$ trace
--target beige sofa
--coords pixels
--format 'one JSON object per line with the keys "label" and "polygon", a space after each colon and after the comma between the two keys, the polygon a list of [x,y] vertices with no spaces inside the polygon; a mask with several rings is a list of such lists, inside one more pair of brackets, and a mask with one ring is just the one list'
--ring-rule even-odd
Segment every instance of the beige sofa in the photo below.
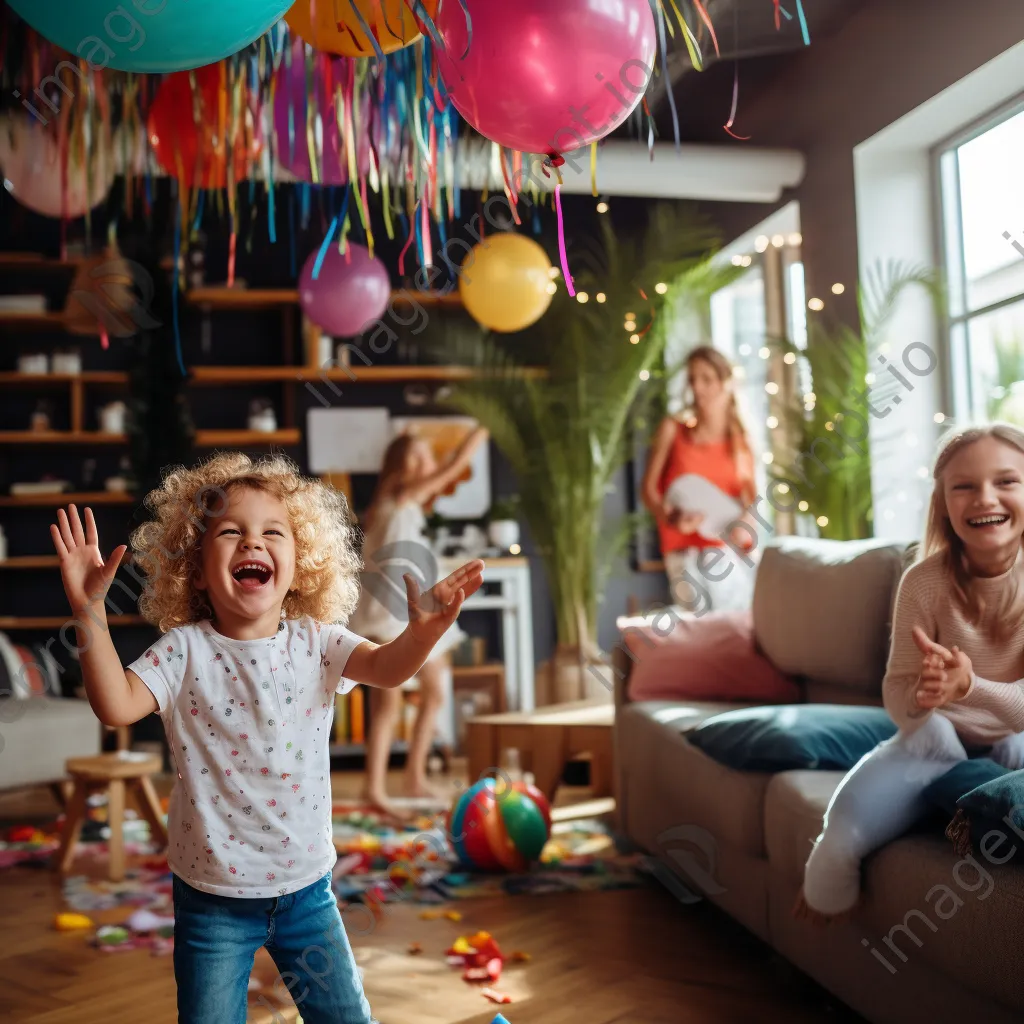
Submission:
{"label": "beige sofa", "polygon": [[[687,741],[687,733],[708,717],[738,705],[691,702],[629,702],[629,659],[621,648],[616,651],[616,780],[621,826],[628,836],[668,866],[689,888],[702,893],[870,1021],[880,1024],[963,1024],[966,1020],[998,1024],[1024,1020],[1024,868],[959,858],[938,828],[901,837],[866,861],[862,903],[849,921],[824,928],[794,918],[791,912],[800,889],[803,866],[841,772],[790,771],[777,774],[737,772],[715,762]],[[754,601],[755,634],[760,647],[777,666],[800,680],[806,702],[879,705],[896,586],[909,554],[904,547],[875,541],[844,543],[786,538],[766,548],[759,568]]]}

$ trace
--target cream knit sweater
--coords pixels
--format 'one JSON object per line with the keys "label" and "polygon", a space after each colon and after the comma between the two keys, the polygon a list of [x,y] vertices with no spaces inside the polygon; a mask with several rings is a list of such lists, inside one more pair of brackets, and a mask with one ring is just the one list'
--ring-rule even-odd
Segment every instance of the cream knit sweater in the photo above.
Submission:
{"label": "cream knit sweater", "polygon": [[[897,595],[889,660],[883,686],[884,705],[903,732],[915,732],[931,714],[939,713],[951,721],[964,745],[988,745],[1024,729],[1024,621],[1017,624],[1009,639],[1000,643],[990,639],[990,629],[1003,591],[1016,575],[1024,587],[1024,559],[1002,576],[975,580],[986,602],[986,614],[977,625],[968,621],[953,594],[952,586],[941,552],[911,567],[902,578]],[[911,635],[915,625],[948,650],[956,644],[970,659],[975,674],[971,689],[963,699],[934,711],[917,709],[914,696],[923,658]]]}

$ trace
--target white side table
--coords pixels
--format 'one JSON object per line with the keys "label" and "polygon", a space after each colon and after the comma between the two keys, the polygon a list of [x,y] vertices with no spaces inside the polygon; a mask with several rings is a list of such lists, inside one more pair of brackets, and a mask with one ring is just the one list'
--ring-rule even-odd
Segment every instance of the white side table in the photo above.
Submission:
{"label": "white side table", "polygon": [[[467,610],[484,610],[500,612],[505,670],[506,706],[511,711],[532,711],[535,706],[534,674],[535,670],[532,619],[531,579],[529,559],[523,557],[485,559],[484,588],[468,598],[463,606]],[[439,560],[439,568],[442,574],[449,574],[466,561],[461,558],[444,558]],[[483,593],[488,584],[497,593]]]}

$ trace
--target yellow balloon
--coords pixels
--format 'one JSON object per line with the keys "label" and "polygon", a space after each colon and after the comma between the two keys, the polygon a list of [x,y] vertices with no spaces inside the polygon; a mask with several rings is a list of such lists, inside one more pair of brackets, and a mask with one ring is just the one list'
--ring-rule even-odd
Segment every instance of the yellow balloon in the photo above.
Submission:
{"label": "yellow balloon", "polygon": [[[420,37],[419,27],[408,5],[402,0],[297,0],[284,17],[291,31],[318,50],[349,57],[370,57],[375,53],[371,40],[362,26],[354,6],[365,23],[376,36],[383,52],[388,53],[403,48]],[[431,18],[435,16],[438,0],[425,0],[424,5]],[[313,6],[315,2],[315,26],[313,24]]]}
{"label": "yellow balloon", "polygon": [[513,233],[497,233],[486,238],[469,253],[460,271],[460,292],[465,308],[478,323],[494,331],[509,333],[525,329],[541,318],[553,299],[549,291],[551,263],[543,248],[535,240]]}

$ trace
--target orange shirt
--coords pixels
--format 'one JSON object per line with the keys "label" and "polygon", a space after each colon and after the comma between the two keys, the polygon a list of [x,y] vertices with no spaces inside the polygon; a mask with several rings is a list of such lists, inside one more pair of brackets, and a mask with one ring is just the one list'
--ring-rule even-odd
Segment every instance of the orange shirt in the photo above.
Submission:
{"label": "orange shirt", "polygon": [[[741,502],[744,480],[729,441],[709,443],[694,443],[691,438],[691,429],[680,423],[663,471],[658,490],[663,496],[673,481],[686,474],[695,474],[708,480],[729,496]],[[721,541],[706,538],[697,533],[684,533],[661,522],[659,529],[661,550],[663,554],[692,548],[723,547]]]}

